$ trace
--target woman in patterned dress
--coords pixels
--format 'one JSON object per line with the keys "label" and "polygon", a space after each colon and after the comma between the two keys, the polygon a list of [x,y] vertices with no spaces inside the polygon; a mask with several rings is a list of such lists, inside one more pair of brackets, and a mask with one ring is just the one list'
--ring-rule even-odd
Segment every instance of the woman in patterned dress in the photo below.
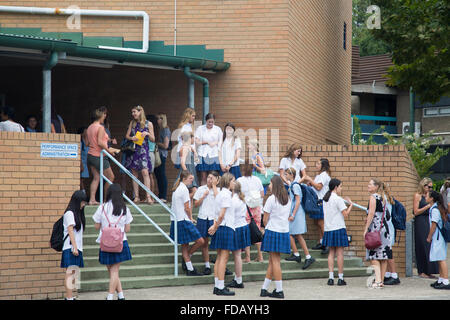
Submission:
{"label": "woman in patterned dress", "polygon": [[[136,106],[131,109],[133,119],[130,123],[126,135],[126,139],[130,140],[135,142],[139,140],[136,136],[136,132],[140,132],[144,138],[142,145],[136,144],[135,151],[131,156],[127,158],[125,165],[126,168],[132,171],[133,175],[137,178],[139,177],[139,171],[142,174],[145,186],[150,190],[150,179],[149,172],[151,171],[152,165],[150,158],[148,145],[149,141],[155,142],[155,137],[152,123],[146,119],[145,112],[142,106]],[[133,179],[133,189],[135,197],[134,202],[136,203],[140,202],[138,184]],[[154,204],[154,201],[148,193],[146,197],[146,202],[150,204]]]}
{"label": "woman in patterned dress", "polygon": [[366,260],[370,261],[375,271],[375,281],[371,287],[374,288],[381,288],[384,286],[383,281],[387,266],[388,259],[392,259],[392,251],[390,234],[387,222],[390,218],[390,211],[385,210],[386,204],[384,200],[384,189],[383,182],[373,179],[368,183],[368,190],[371,195],[369,200],[368,213],[364,231],[364,237],[369,232],[380,230],[381,241],[382,243],[380,247],[373,249],[366,249]]}

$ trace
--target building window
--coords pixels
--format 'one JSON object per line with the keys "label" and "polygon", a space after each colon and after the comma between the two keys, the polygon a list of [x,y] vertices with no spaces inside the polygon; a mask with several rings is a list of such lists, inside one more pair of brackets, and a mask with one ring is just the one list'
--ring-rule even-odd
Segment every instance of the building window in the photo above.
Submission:
{"label": "building window", "polygon": [[441,107],[423,108],[423,117],[435,117],[446,116],[450,116],[450,106],[445,106]]}
{"label": "building window", "polygon": [[344,50],[346,50],[347,34],[347,26],[346,22],[344,22],[343,33],[343,46]]}

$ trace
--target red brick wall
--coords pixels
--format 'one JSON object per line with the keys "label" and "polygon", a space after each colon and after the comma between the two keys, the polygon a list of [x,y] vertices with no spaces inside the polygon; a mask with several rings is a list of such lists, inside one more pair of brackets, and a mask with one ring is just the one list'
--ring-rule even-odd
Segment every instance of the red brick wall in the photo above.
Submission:
{"label": "red brick wall", "polygon": [[61,254],[50,248],[48,243],[53,224],[62,214],[68,203],[73,192],[79,188],[79,181],[80,169],[79,160],[47,158],[40,158],[40,142],[61,143],[79,143],[79,135],[65,135],[26,133],[0,132],[0,289],[0,299],[41,299],[61,297],[64,290],[63,282],[64,274],[60,266]]}

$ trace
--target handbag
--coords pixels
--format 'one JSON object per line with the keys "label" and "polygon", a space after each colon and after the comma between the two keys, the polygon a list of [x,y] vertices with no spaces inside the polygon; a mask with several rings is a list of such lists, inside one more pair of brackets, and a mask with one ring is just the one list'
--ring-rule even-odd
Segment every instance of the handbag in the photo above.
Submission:
{"label": "handbag", "polygon": [[102,229],[102,234],[100,240],[100,247],[101,251],[105,252],[114,253],[118,253],[122,252],[123,248],[123,243],[124,233],[121,229],[117,227],[118,222],[119,222],[123,215],[123,213],[121,214],[114,227],[111,224],[104,210],[104,206],[103,205],[102,210],[108,222],[108,226]]}
{"label": "handbag", "polygon": [[127,139],[124,139],[121,144],[121,151],[127,153],[127,154],[134,153],[136,148],[136,144],[132,141]]}
{"label": "handbag", "polygon": [[260,179],[263,186],[268,185],[269,185],[271,180],[274,175],[274,173],[273,171],[269,169],[265,169],[265,174],[261,173],[256,170],[252,173],[252,175],[257,177]]}
{"label": "handbag", "polygon": [[370,250],[375,249],[381,246],[382,245],[381,236],[381,231],[383,224],[384,217],[385,215],[386,205],[384,205],[382,218],[380,228],[381,229],[366,233],[365,238],[365,247]]}
{"label": "handbag", "polygon": [[162,162],[161,163],[161,159],[159,151],[158,146],[156,146],[154,154],[155,154],[155,161],[154,168],[156,168],[160,166]]}
{"label": "handbag", "polygon": [[247,205],[247,210],[250,217],[251,221],[249,225],[250,231],[251,244],[253,245],[253,244],[261,242],[263,238],[263,234],[262,233],[259,229],[255,221],[252,216],[252,215],[248,206]]}

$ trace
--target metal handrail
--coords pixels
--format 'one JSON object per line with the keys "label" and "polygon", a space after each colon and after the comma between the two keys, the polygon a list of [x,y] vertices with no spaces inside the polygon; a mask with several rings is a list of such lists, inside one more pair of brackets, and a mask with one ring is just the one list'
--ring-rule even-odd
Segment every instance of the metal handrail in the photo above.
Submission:
{"label": "metal handrail", "polygon": [[107,151],[103,149],[100,155],[100,205],[104,204],[103,203],[103,180],[106,180],[109,184],[113,184],[109,179],[104,176],[103,171],[103,160],[104,154],[111,160],[131,178],[149,194],[155,200],[167,211],[174,219],[174,241],[141,209],[130,199],[123,192],[123,197],[157,229],[167,239],[174,245],[174,276],[178,277],[178,245],[177,218],[174,212],[164,203],[150,190],[138,179],[131,173],[119,162],[111,155]]}

